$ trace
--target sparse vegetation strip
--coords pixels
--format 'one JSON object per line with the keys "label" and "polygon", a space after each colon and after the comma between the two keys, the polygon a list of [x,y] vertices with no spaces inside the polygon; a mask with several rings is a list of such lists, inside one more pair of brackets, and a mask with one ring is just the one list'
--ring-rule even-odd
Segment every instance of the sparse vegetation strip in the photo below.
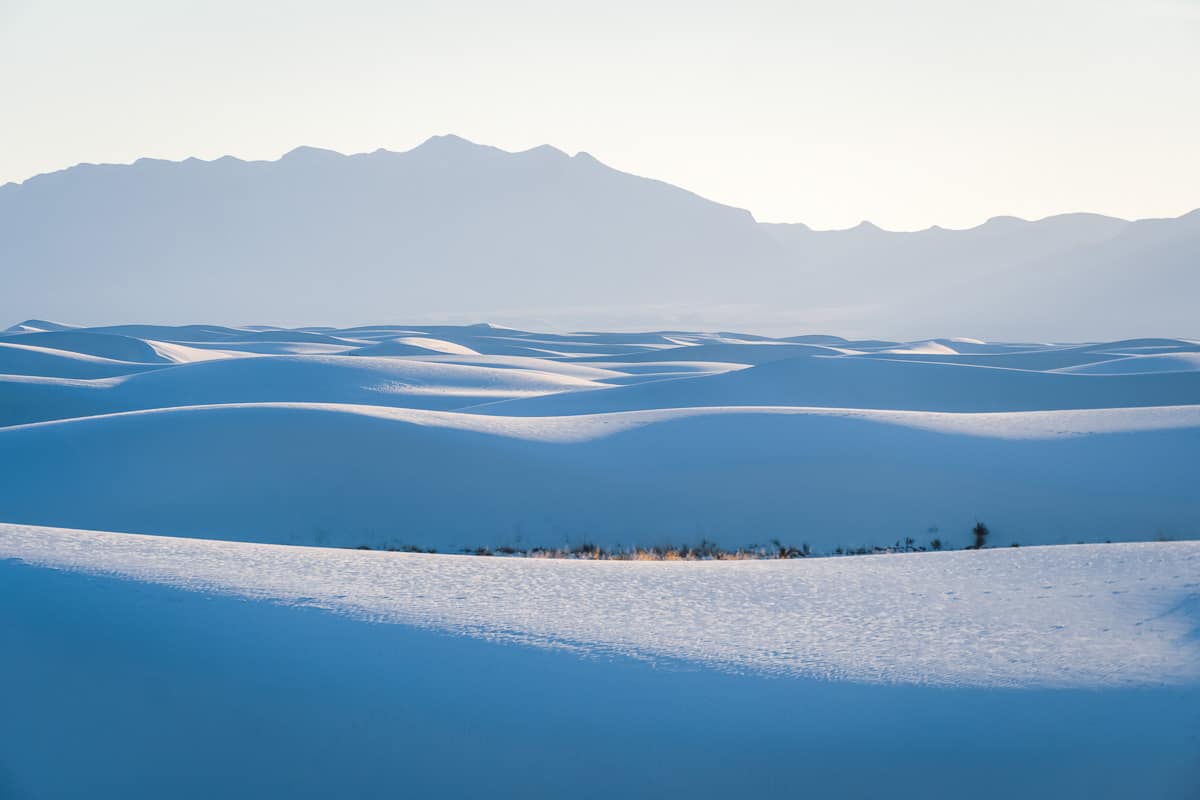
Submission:
{"label": "sparse vegetation strip", "polygon": [[[695,545],[667,545],[625,548],[621,547],[607,548],[589,543],[553,548],[541,547],[521,548],[510,546],[463,548],[452,554],[531,558],[628,561],[692,561],[784,559],[923,552],[962,549],[983,549],[987,528],[980,522],[973,531],[974,542],[955,549],[940,538],[934,538],[926,545],[917,544],[911,536],[887,546],[838,547],[827,553],[814,552],[806,542],[798,546],[784,544],[777,539],[764,546],[755,545],[727,550],[706,539]],[[439,550],[411,545],[371,546],[364,544],[355,548],[361,550],[437,554]],[[982,537],[978,534],[981,527],[985,532]]]}

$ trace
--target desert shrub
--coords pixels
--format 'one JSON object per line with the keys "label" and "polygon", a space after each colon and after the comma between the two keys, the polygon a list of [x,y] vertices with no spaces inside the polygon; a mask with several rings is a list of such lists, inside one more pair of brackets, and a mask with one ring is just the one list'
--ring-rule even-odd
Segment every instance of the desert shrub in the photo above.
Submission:
{"label": "desert shrub", "polygon": [[772,541],[775,557],[782,559],[789,559],[806,556],[809,554],[807,545],[805,545],[803,550],[787,545],[782,544],[777,538]]}
{"label": "desert shrub", "polygon": [[570,554],[577,558],[599,559],[606,554],[596,545],[589,542],[584,542],[571,549]]}
{"label": "desert shrub", "polygon": [[978,521],[972,530],[972,534],[974,538],[974,542],[973,549],[981,549],[985,546],[986,540],[990,532],[986,524]]}

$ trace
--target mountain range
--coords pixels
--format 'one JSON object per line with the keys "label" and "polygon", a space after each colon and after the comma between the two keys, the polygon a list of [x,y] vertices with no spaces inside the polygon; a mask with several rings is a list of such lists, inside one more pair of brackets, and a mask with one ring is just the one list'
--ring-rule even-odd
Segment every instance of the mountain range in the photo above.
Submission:
{"label": "mountain range", "polygon": [[407,152],[378,151],[351,156],[303,146],[274,161],[142,159],[130,165],[86,164],[0,186],[0,316],[101,324],[119,321],[332,324],[395,320],[452,323],[486,321],[529,328],[570,329],[702,328],[781,335],[820,331],[910,339],[937,335],[1031,341],[1083,341],[1138,336],[1200,337],[1200,209],[1177,218],[1129,221],[1092,214],[1067,214],[1034,221],[999,216],[968,230],[886,231],[866,222],[847,230],[817,231],[802,224],[761,224],[746,210],[722,205],[675,186],[618,171],[582,152],[572,156],[549,146],[513,153],[451,136],[438,136]]}

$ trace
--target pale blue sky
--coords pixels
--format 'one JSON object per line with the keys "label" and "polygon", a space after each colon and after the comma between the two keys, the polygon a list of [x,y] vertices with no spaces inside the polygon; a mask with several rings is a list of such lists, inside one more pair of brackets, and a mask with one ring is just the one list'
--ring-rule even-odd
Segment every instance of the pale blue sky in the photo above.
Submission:
{"label": "pale blue sky", "polygon": [[892,229],[970,226],[998,213],[1035,217],[1083,209],[1128,217],[1173,216],[1200,205],[1200,0],[821,2],[373,2],[68,2],[0,0],[0,183],[81,162],[129,162],[141,156],[273,158],[301,143],[350,152],[409,148],[434,133],[450,132],[511,150],[549,142],[569,152],[586,150],[614,167],[676,183],[716,200],[750,209],[762,221],[804,221],[816,227],[847,227],[865,218]]}

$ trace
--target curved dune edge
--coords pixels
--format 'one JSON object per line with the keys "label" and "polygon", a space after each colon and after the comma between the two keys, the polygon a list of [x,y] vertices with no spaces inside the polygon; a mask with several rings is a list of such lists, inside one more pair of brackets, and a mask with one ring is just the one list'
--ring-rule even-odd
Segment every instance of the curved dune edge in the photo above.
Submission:
{"label": "curved dune edge", "polygon": [[525,416],[513,417],[345,403],[272,402],[208,404],[136,410],[1,427],[0,437],[7,432],[86,424],[102,424],[107,420],[231,413],[250,411],[313,412],[369,417],[422,426],[450,429],[531,441],[566,443],[588,441],[659,423],[703,417],[786,416],[860,420],[948,434],[1007,439],[1045,439],[1200,427],[1200,405],[1190,405],[1101,409],[970,413],[790,406],[736,406],[669,408],[559,416]]}
{"label": "curved dune edge", "polygon": [[[0,450],[12,467],[0,483],[0,519],[30,524],[275,543],[437,549],[689,546],[708,541],[726,549],[768,547],[774,540],[820,553],[894,546],[964,547],[977,519],[990,524],[994,546],[1200,538],[1200,502],[1191,477],[1200,443],[1200,369],[1193,369],[1200,346],[1192,340],[1151,338],[1069,345],[984,342],[957,337],[902,342],[805,335],[779,339],[737,332],[532,332],[486,325],[370,325],[343,329],[134,324],[81,329],[32,319],[0,334]],[[1094,364],[1105,374],[1072,374]]]}
{"label": "curved dune edge", "polygon": [[765,562],[607,562],[490,558],[348,551],[162,537],[0,524],[0,556],[39,566],[101,574],[207,592],[316,607],[371,621],[412,625],[464,635],[643,658],[681,659],[720,668],[778,675],[873,682],[1002,687],[1100,687],[1184,684],[1200,680],[1200,640],[1195,636],[1200,608],[1200,543],[1152,543],[1055,547]]}
{"label": "curved dune edge", "polygon": [[783,543],[828,554],[840,547],[886,546],[910,536],[924,547],[936,539],[961,548],[978,518],[993,526],[995,546],[1196,538],[1200,506],[1189,474],[1200,439],[1200,406],[983,414],[780,408],[666,409],[575,417],[519,418],[341,404],[251,404],[187,407],[124,413],[0,429],[0,448],[16,467],[0,486],[0,519],[30,524],[288,544],[429,548],[452,553],[463,548],[694,545],[705,539],[729,549]]}

